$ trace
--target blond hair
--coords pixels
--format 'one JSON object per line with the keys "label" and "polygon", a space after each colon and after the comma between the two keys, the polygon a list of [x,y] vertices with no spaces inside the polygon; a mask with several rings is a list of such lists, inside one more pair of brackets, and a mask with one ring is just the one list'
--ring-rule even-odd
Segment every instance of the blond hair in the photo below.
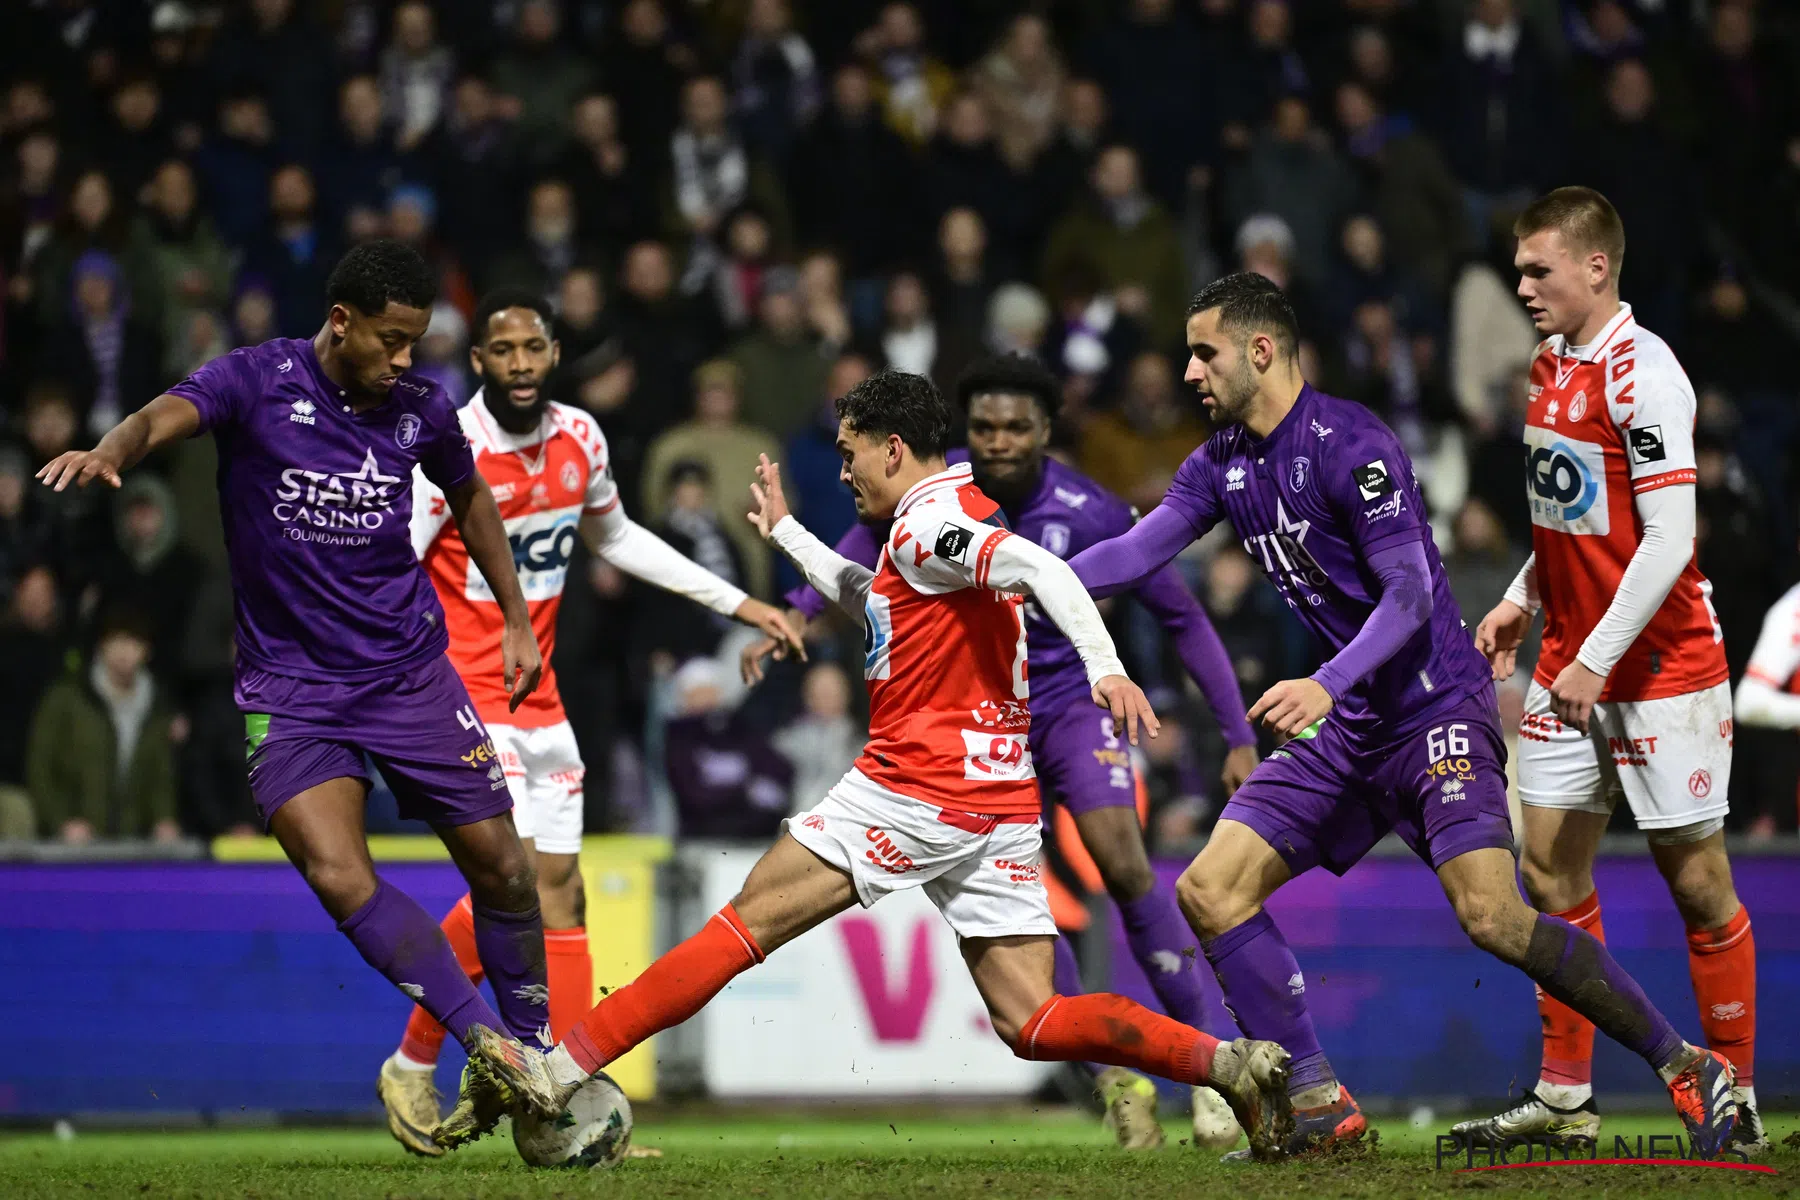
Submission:
{"label": "blond hair", "polygon": [[1547,230],[1560,232],[1571,253],[1577,255],[1598,252],[1606,255],[1613,280],[1618,280],[1625,250],[1625,235],[1621,219],[1612,204],[1598,191],[1586,187],[1570,186],[1556,189],[1532,201],[1519,215],[1512,226],[1515,237],[1522,239]]}

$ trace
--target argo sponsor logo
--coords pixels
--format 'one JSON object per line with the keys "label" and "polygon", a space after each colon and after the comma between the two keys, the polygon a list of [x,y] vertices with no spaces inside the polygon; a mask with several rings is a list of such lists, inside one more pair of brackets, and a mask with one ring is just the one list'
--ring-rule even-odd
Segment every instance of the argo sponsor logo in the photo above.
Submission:
{"label": "argo sponsor logo", "polygon": [[1606,474],[1604,452],[1599,444],[1562,436],[1542,427],[1528,426],[1525,431],[1529,506],[1534,525],[1579,535],[1606,535],[1611,529],[1604,479]]}

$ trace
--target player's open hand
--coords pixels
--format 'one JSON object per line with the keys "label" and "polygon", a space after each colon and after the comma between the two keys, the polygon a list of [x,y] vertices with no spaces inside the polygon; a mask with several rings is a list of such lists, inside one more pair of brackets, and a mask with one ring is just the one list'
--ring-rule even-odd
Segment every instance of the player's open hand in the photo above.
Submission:
{"label": "player's open hand", "polygon": [[769,538],[774,527],[790,514],[781,486],[779,464],[771,462],[766,454],[761,454],[756,471],[757,481],[752,483],[750,491],[757,508],[746,515],[765,540]]}
{"label": "player's open hand", "polygon": [[1589,732],[1589,725],[1593,709],[1605,685],[1605,677],[1590,670],[1577,659],[1570,662],[1559,674],[1551,686],[1550,691],[1553,712],[1562,722],[1575,728],[1585,735]]}
{"label": "player's open hand", "polygon": [[1229,798],[1241,787],[1259,763],[1257,748],[1253,743],[1230,749],[1225,756],[1221,777],[1221,781],[1225,797]]}
{"label": "player's open hand", "polygon": [[1259,721],[1271,730],[1285,738],[1296,737],[1327,715],[1334,705],[1333,699],[1323,686],[1311,678],[1280,681],[1265,692],[1248,713],[1248,719],[1254,723]]}
{"label": "player's open hand", "polygon": [[1518,649],[1529,630],[1531,622],[1531,612],[1504,598],[1478,625],[1475,635],[1475,647],[1489,660],[1493,679],[1497,682],[1506,680],[1514,673]]}
{"label": "player's open hand", "polygon": [[122,484],[117,461],[95,449],[63,452],[38,471],[36,477],[57,492],[61,492],[72,482],[78,487],[84,487],[95,479],[103,480],[116,489]]}
{"label": "player's open hand", "polygon": [[1113,717],[1115,735],[1125,734],[1132,745],[1138,745],[1140,724],[1153,739],[1160,732],[1160,723],[1141,688],[1124,675],[1110,675],[1102,678],[1093,685],[1091,695],[1096,704],[1109,710]]}
{"label": "player's open hand", "polygon": [[525,698],[536,688],[542,674],[543,662],[535,633],[529,625],[517,625],[507,622],[502,635],[502,649],[504,668],[503,680],[509,692],[509,711],[516,711]]}
{"label": "player's open hand", "polygon": [[[790,623],[786,614],[767,603],[748,597],[733,614],[736,620],[759,629],[769,636],[746,649],[740,660],[741,673],[747,685],[759,682],[762,676],[761,659],[771,653],[784,660],[790,652],[801,661],[807,660],[804,638]],[[753,659],[749,656],[752,649],[758,651]]]}

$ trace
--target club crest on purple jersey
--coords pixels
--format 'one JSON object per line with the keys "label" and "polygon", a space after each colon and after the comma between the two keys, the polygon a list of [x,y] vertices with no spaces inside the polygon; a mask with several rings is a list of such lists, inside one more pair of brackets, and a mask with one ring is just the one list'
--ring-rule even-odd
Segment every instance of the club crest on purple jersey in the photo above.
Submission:
{"label": "club crest on purple jersey", "polygon": [[395,440],[402,449],[409,449],[416,443],[421,427],[421,421],[415,414],[407,413],[400,417],[395,430]]}
{"label": "club crest on purple jersey", "polygon": [[1300,457],[1293,460],[1290,475],[1290,489],[1295,492],[1303,491],[1307,484],[1310,473],[1310,460],[1305,457]]}
{"label": "club crest on purple jersey", "polygon": [[1040,544],[1059,558],[1068,558],[1070,542],[1070,530],[1067,525],[1059,523],[1047,523],[1042,527]]}

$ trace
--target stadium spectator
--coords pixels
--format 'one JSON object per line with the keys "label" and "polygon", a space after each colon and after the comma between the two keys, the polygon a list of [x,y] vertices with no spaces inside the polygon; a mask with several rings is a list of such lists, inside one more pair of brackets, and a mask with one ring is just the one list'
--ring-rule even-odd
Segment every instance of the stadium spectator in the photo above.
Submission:
{"label": "stadium spectator", "polygon": [[440,199],[439,227],[448,242],[459,250],[469,267],[479,275],[497,253],[513,244],[522,198],[518,193],[516,176],[521,155],[511,122],[503,116],[501,100],[483,78],[467,74],[456,83],[451,107],[435,136],[420,148],[416,156],[421,174],[431,178]]}
{"label": "stadium spectator", "polygon": [[344,80],[338,91],[339,128],[324,170],[316,175],[322,197],[321,210],[328,235],[351,244],[384,234],[383,216],[392,190],[402,182],[402,158],[395,145],[380,86],[372,75],[356,75]]}
{"label": "stadium spectator", "polygon": [[1704,45],[1693,70],[1701,128],[1705,131],[1703,150],[1709,207],[1741,239],[1752,229],[1755,199],[1762,191],[1766,172],[1777,164],[1784,143],[1789,146],[1800,126],[1800,90],[1791,65],[1762,30],[1755,5],[1735,0],[1710,6]]}
{"label": "stadium spectator", "polygon": [[1549,106],[1556,89],[1551,65],[1533,30],[1519,18],[1514,0],[1473,0],[1460,31],[1456,55],[1445,65],[1443,94],[1437,107],[1441,139],[1453,168],[1464,184],[1470,226],[1481,241],[1511,225],[1511,210],[1522,205],[1534,187],[1546,182],[1543,149],[1553,139]]}
{"label": "stadium spectator", "polygon": [[[746,576],[741,553],[723,525],[720,500],[711,470],[702,462],[684,459],[671,465],[663,482],[667,508],[653,530],[680,553],[736,586],[745,586]],[[674,663],[714,654],[731,621],[686,598],[672,595],[642,580],[632,580],[637,617],[632,630],[638,653],[668,656]]]}
{"label": "stadium spectator", "polygon": [[14,145],[8,186],[0,194],[0,268],[14,284],[11,290],[14,299],[28,298],[28,291],[19,290],[18,284],[29,285],[30,260],[51,235],[63,198],[63,147],[51,130],[39,127],[25,132]]}
{"label": "stadium spectator", "polygon": [[620,12],[618,37],[610,40],[600,58],[601,74],[615,95],[631,97],[631,103],[620,112],[626,141],[642,162],[662,162],[678,118],[681,82],[698,67],[696,54],[675,29],[662,0],[627,0]]}
{"label": "stadium spectator", "polygon": [[149,307],[161,315],[162,356],[170,379],[187,373],[174,367],[175,360],[184,358],[181,346],[192,337],[195,317],[220,312],[230,296],[235,264],[230,250],[220,238],[210,217],[200,207],[197,183],[193,170],[184,159],[170,158],[161,164],[150,181],[144,215],[146,253],[157,285]]}
{"label": "stadium spectator", "polygon": [[559,33],[560,16],[554,0],[526,0],[517,6],[512,45],[494,64],[490,81],[497,92],[508,99],[522,139],[537,145],[556,145],[569,110],[577,98],[593,86],[596,77],[588,59],[577,53]]}
{"label": "stadium spectator", "polygon": [[724,671],[714,659],[696,658],[682,665],[670,681],[676,712],[664,728],[665,768],[679,814],[679,830],[682,837],[764,839],[773,835],[789,811],[793,769],[763,736],[752,731],[735,710],[724,707]]}
{"label": "stadium spectator", "polygon": [[576,197],[582,229],[609,255],[616,255],[634,240],[653,233],[656,223],[654,182],[623,137],[618,106],[612,95],[596,92],[581,97],[574,106],[569,122],[570,138],[554,163],[554,174],[569,183]]}
{"label": "stadium spectator", "polygon": [[1031,226],[1030,215],[1038,203],[1029,176],[1010,169],[996,147],[992,124],[983,101],[973,92],[960,92],[947,103],[940,127],[926,147],[920,168],[927,218],[934,221],[954,207],[969,207],[981,216],[990,237],[990,249],[1005,270],[1016,271],[1034,249],[1025,240]]}
{"label": "stadium spectator", "polygon": [[1048,23],[1039,13],[1027,11],[1012,18],[999,42],[971,71],[970,82],[994,120],[998,150],[1013,172],[1026,172],[1055,135],[1066,75]]}
{"label": "stadium spectator", "polygon": [[1043,295],[1028,284],[1011,281],[995,289],[990,298],[987,313],[986,340],[989,350],[997,354],[1017,353],[1036,358],[1042,351],[1051,321],[1051,310]]}
{"label": "stadium spectator", "polygon": [[114,544],[92,564],[92,580],[97,589],[97,612],[134,611],[148,642],[154,671],[165,687],[176,687],[184,670],[183,655],[196,594],[206,571],[204,562],[180,542],[174,496],[169,485],[156,475],[132,475],[111,499]]}
{"label": "stadium spectator", "polygon": [[468,273],[455,250],[436,233],[437,196],[429,187],[415,183],[405,183],[390,191],[384,220],[385,234],[416,249],[426,260],[437,278],[439,300],[466,316],[473,313],[477,303],[477,297]]}
{"label": "stadium spectator", "polygon": [[329,56],[323,53],[322,33],[297,11],[294,0],[252,0],[212,47],[212,72],[231,89],[255,88],[268,100],[265,118],[279,132],[286,151],[304,158],[318,151],[324,143],[330,119],[331,67]]}
{"label": "stadium spectator", "polygon": [[934,375],[941,388],[947,388],[970,362],[983,353],[983,337],[987,306],[996,280],[988,265],[986,230],[978,213],[969,208],[955,208],[945,213],[938,227],[938,258],[929,282],[931,308],[937,319],[938,344]]}
{"label": "stadium spectator", "polygon": [[1174,225],[1161,205],[1143,189],[1136,151],[1122,145],[1112,145],[1099,153],[1091,177],[1091,191],[1053,229],[1045,255],[1044,278],[1052,289],[1072,261],[1083,258],[1098,269],[1103,287],[1112,292],[1120,310],[1140,320],[1158,344],[1173,344],[1180,338],[1186,297],[1180,249]]}
{"label": "stadium spectator", "polygon": [[640,411],[655,418],[658,430],[670,423],[671,416],[685,409],[693,372],[719,340],[711,311],[675,292],[674,264],[668,246],[652,240],[633,244],[626,254],[621,275],[621,293],[618,307],[624,351],[635,365]]}
{"label": "stadium spectator", "polygon": [[1294,238],[1292,265],[1298,276],[1317,288],[1326,281],[1334,236],[1353,201],[1353,180],[1347,167],[1326,138],[1314,128],[1307,102],[1296,96],[1285,96],[1275,103],[1269,125],[1256,135],[1244,165],[1228,176],[1225,201],[1228,219],[1237,224],[1258,213],[1271,213],[1283,218]]}
{"label": "stadium spectator", "polygon": [[1051,286],[1060,321],[1045,349],[1045,359],[1058,367],[1066,379],[1064,420],[1080,425],[1090,407],[1101,406],[1111,397],[1132,356],[1142,350],[1146,336],[1140,307],[1135,314],[1122,308],[1117,294],[1105,289],[1099,272],[1084,257],[1068,260]]}
{"label": "stadium spectator", "polygon": [[852,716],[850,683],[843,668],[835,662],[820,662],[808,668],[801,683],[802,713],[773,736],[773,746],[793,767],[789,812],[797,813],[814,805],[840,780],[856,760],[867,737],[867,730]]}
{"label": "stadium spectator", "polygon": [[930,376],[934,374],[939,351],[938,332],[931,313],[928,293],[917,274],[901,270],[890,277],[885,306],[885,320],[880,342],[886,366],[913,374]]}
{"label": "stadium spectator", "polygon": [[763,273],[756,328],[734,343],[728,356],[740,373],[743,418],[749,423],[766,429],[781,437],[800,427],[809,417],[829,364],[806,327],[797,272],[783,266]]}
{"label": "stadium spectator", "polygon": [[832,545],[858,521],[854,499],[841,482],[842,457],[836,446],[839,424],[834,402],[873,372],[868,358],[851,350],[839,356],[831,366],[812,419],[787,439],[782,465],[789,485],[791,501],[797,511],[805,511],[808,528]]}
{"label": "stadium spectator", "polygon": [[1492,607],[1497,596],[1503,596],[1524,561],[1523,548],[1512,541],[1498,516],[1480,498],[1470,498],[1456,515],[1450,540],[1451,549],[1444,557],[1445,569],[1460,612],[1471,628],[1475,627]]}
{"label": "stadium spectator", "polygon": [[[67,649],[63,635],[57,582],[49,567],[39,564],[7,579],[9,602],[4,619],[0,621],[0,654],[7,665],[7,686],[0,694],[0,840],[29,840],[36,836],[36,818],[27,782],[28,738],[33,716],[48,685],[62,672]],[[5,520],[11,483],[9,474],[0,474],[0,520]]]}
{"label": "stadium spectator", "polygon": [[[768,430],[740,420],[740,399],[743,386],[743,371],[729,360],[714,360],[701,365],[694,373],[693,417],[669,430],[650,446],[643,464],[643,511],[648,522],[661,523],[668,513],[670,483],[674,466],[687,461],[702,464],[715,484],[713,497],[720,525],[736,546],[743,569],[744,588],[757,598],[770,596],[771,566],[767,548],[741,513],[749,482],[762,453],[777,461],[781,443]],[[817,395],[816,387],[803,395]]]}
{"label": "stadium spectator", "polygon": [[777,165],[786,163],[797,133],[814,119],[820,104],[819,71],[810,46],[794,26],[789,0],[750,0],[743,32],[731,64],[732,104],[750,148]]}
{"label": "stadium spectator", "polygon": [[874,71],[877,98],[888,124],[911,144],[918,147],[934,135],[942,109],[955,86],[953,73],[926,46],[924,25],[916,5],[901,2],[884,5],[875,24],[856,38],[856,49]]}
{"label": "stadium spectator", "polygon": [[1299,99],[1311,91],[1314,85],[1307,66],[1293,44],[1293,15],[1288,0],[1251,0],[1245,7],[1244,35],[1227,60],[1222,95],[1224,101],[1222,117],[1244,129],[1255,129],[1274,111],[1278,124],[1280,102]]}
{"label": "stadium spectator", "polygon": [[1099,33],[1089,52],[1089,67],[1104,88],[1119,141],[1138,148],[1149,165],[1147,188],[1165,204],[1177,204],[1184,197],[1191,168],[1217,162],[1220,120],[1219,84],[1222,60],[1217,43],[1194,21],[1190,11],[1171,0],[1129,0],[1122,15]]}
{"label": "stadium spectator", "polygon": [[274,308],[274,332],[282,336],[304,337],[316,332],[318,302],[331,266],[337,257],[337,239],[328,225],[321,225],[318,210],[318,194],[312,174],[303,166],[291,163],[278,169],[270,178],[267,229],[246,255],[246,268],[263,282]]}
{"label": "stadium spectator", "polygon": [[262,233],[268,205],[269,179],[280,162],[269,106],[262,96],[246,88],[224,94],[219,106],[217,127],[195,156],[208,207],[228,245],[244,250]]}
{"label": "stadium spectator", "polygon": [[750,323],[758,308],[764,277],[771,267],[773,248],[773,233],[766,218],[752,207],[744,207],[733,213],[725,222],[722,254],[713,257],[710,286],[723,326],[731,333],[739,333]]}
{"label": "stadium spectator", "polygon": [[1090,176],[1094,159],[1106,143],[1109,126],[1108,99],[1100,84],[1089,78],[1073,78],[1066,81],[1057,111],[1058,121],[1052,136],[1037,162],[1036,173],[1047,196],[1061,199],[1075,195]]}
{"label": "stadium spectator", "polygon": [[30,285],[26,295],[41,329],[52,329],[72,312],[75,263],[93,250],[113,257],[120,266],[123,287],[120,297],[155,295],[141,230],[134,226],[129,208],[120,203],[107,172],[92,167],[80,173],[71,186],[65,211],[42,249],[33,257]]}
{"label": "stadium spectator", "polygon": [[789,175],[788,195],[792,198],[796,231],[803,243],[828,245],[838,249],[852,278],[864,277],[888,265],[912,243],[907,226],[916,219],[911,206],[915,177],[906,143],[882,121],[874,99],[869,72],[859,63],[841,65],[834,75],[829,103],[796,143]]}
{"label": "stadium spectator", "polygon": [[597,250],[588,244],[581,229],[573,191],[563,179],[544,179],[532,187],[526,209],[524,237],[512,250],[503,252],[489,265],[482,292],[505,286],[523,287],[549,298],[555,295],[564,276],[578,263],[594,258]]}
{"label": "stadium spectator", "polygon": [[25,772],[41,834],[75,846],[99,839],[149,838],[165,843],[179,839],[174,752],[181,731],[149,670],[150,640],[135,617],[118,613],[104,622],[91,659],[83,668],[54,682],[44,693],[31,722]]}
{"label": "stadium spectator", "polygon": [[841,262],[831,251],[817,250],[804,255],[798,266],[800,294],[805,323],[809,333],[817,341],[821,354],[830,354],[850,343],[853,333],[848,306],[844,294]]}
{"label": "stadium spectator", "polygon": [[31,482],[31,467],[24,453],[13,444],[0,444],[0,596],[8,596],[29,568],[48,559],[54,551],[52,526]]}
{"label": "stadium spectator", "polygon": [[468,322],[454,305],[441,300],[432,309],[427,329],[415,347],[413,372],[442,386],[455,404],[472,395],[473,389],[467,368],[468,360]]}
{"label": "stadium spectator", "polygon": [[51,325],[44,360],[45,370],[71,385],[84,413],[83,428],[97,440],[146,397],[160,389],[161,342],[153,330],[135,317],[119,261],[102,250],[89,250],[76,260],[71,275],[73,290],[68,317]]}
{"label": "stadium spectator", "polygon": [[1336,93],[1336,112],[1351,165],[1357,177],[1358,203],[1376,216],[1395,265],[1417,280],[1434,303],[1441,305],[1447,296],[1457,261],[1471,248],[1465,226],[1466,214],[1459,187],[1438,147],[1414,127],[1411,119],[1384,113],[1365,85],[1354,81],[1341,84]]}
{"label": "stadium spectator", "polygon": [[155,78],[147,74],[132,74],[121,81],[111,96],[108,122],[95,141],[99,159],[105,163],[121,197],[131,201],[137,198],[155,170],[177,147],[163,115],[161,90]]}
{"label": "stadium spectator", "polygon": [[1180,465],[1207,436],[1206,426],[1177,398],[1175,373],[1169,360],[1157,351],[1144,351],[1130,362],[1117,410],[1097,415],[1082,432],[1079,461],[1082,471],[1144,512],[1157,505]]}
{"label": "stadium spectator", "polygon": [[406,0],[392,10],[392,39],[381,55],[379,77],[386,112],[393,114],[397,147],[408,153],[423,144],[433,133],[450,106],[456,75],[455,52],[437,40],[436,16],[430,4],[422,0]]}
{"label": "stadium spectator", "polygon": [[671,137],[669,152],[673,168],[671,197],[683,232],[708,240],[722,233],[722,224],[729,211],[752,199],[778,229],[786,229],[786,205],[777,180],[765,161],[753,157],[728,123],[729,109],[724,85],[717,76],[704,75],[687,81],[682,92],[682,122]]}
{"label": "stadium spectator", "polygon": [[567,383],[571,377],[582,373],[589,357],[611,342],[616,357],[617,324],[607,305],[607,287],[599,271],[591,266],[581,265],[572,269],[564,276],[556,301],[555,335],[561,347],[562,380],[552,376],[552,387],[559,389],[561,399],[569,394]]}

